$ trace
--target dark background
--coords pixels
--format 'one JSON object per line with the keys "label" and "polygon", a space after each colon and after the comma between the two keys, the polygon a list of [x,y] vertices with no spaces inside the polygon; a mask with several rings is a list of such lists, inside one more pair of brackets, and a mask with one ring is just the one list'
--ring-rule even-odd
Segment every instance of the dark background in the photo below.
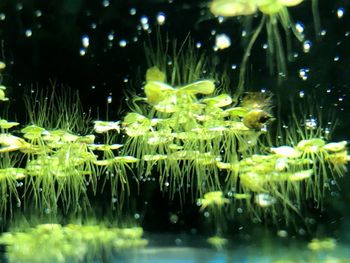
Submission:
{"label": "dark background", "polygon": [[[244,48],[241,44],[241,23],[236,19],[229,19],[221,24],[210,14],[205,1],[119,0],[102,1],[60,0],[37,1],[33,0],[0,0],[0,34],[1,46],[0,59],[6,63],[7,67],[3,75],[3,84],[7,86],[11,105],[9,115],[12,119],[25,120],[25,109],[22,102],[22,97],[26,89],[33,87],[44,89],[53,81],[79,91],[85,110],[91,109],[93,118],[106,119],[107,96],[113,96],[113,101],[109,106],[108,119],[113,120],[120,118],[118,114],[127,90],[141,91],[143,77],[147,68],[144,53],[144,42],[154,43],[157,27],[163,36],[168,35],[170,40],[176,39],[181,43],[189,33],[194,41],[202,43],[202,48],[219,66],[240,64]],[[300,43],[293,43],[294,51],[300,55],[296,60],[288,64],[289,77],[278,84],[276,76],[269,75],[266,65],[265,52],[262,47],[266,40],[264,34],[258,38],[250,59],[251,65],[246,90],[252,91],[264,88],[273,92],[281,105],[282,118],[287,118],[290,113],[290,101],[311,107],[310,102],[305,103],[306,97],[310,97],[327,111],[333,110],[339,120],[339,126],[334,134],[333,140],[337,141],[349,138],[349,123],[350,47],[350,1],[319,0],[321,27],[327,33],[316,40],[311,9],[311,1],[306,1],[300,5],[290,9],[294,21],[302,22],[305,27],[305,37],[313,43],[310,52],[305,54]],[[345,190],[329,200],[331,209],[327,216],[321,215],[319,221],[328,227],[331,221],[346,228],[350,199],[347,189],[350,184],[348,178],[340,179],[341,188]],[[163,218],[169,218],[170,211],[179,211],[178,203],[170,204],[158,193],[148,198],[154,202],[145,217],[145,225],[150,229],[171,229],[171,224]],[[230,48],[217,52],[212,51],[216,38],[211,34],[212,30],[229,35],[233,44]],[[178,228],[197,226],[198,218],[193,218],[194,214],[185,212],[180,218]],[[84,34],[89,36],[90,44],[84,56],[80,54]],[[161,11],[166,15],[165,25],[157,26],[156,16]],[[142,29],[140,20],[143,15],[148,17],[150,32]],[[309,68],[308,80],[303,80],[298,76],[301,68]],[[238,70],[232,69],[232,93],[238,78]],[[344,15],[341,19],[337,15],[338,8],[344,8]],[[127,44],[124,48],[118,44],[125,39]],[[302,90],[305,94],[305,98],[298,96]],[[133,15],[131,9],[135,9],[137,13]],[[108,35],[113,35],[113,39],[109,40]]]}

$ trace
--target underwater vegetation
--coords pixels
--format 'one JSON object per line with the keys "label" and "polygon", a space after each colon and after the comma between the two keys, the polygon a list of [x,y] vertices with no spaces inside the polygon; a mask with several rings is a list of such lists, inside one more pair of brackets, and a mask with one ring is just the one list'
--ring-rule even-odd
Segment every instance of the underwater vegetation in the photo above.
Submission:
{"label": "underwater vegetation", "polygon": [[248,93],[238,105],[232,105],[233,100],[229,94],[215,94],[215,84],[213,80],[202,80],[183,86],[174,87],[149,77],[155,68],[147,70],[147,81],[144,87],[145,97],[136,99],[139,103],[148,104],[148,111],[143,114],[132,112],[128,113],[121,124],[127,136],[124,149],[126,153],[140,159],[138,174],[146,177],[158,171],[160,190],[169,192],[170,198],[174,198],[176,193],[181,198],[190,193],[193,201],[198,200],[201,210],[221,208],[212,214],[219,215],[222,207],[237,204],[244,204],[251,216],[262,220],[267,214],[276,224],[282,214],[286,224],[292,222],[294,217],[291,212],[299,216],[305,200],[314,200],[321,208],[327,182],[330,178],[335,179],[344,175],[349,158],[346,147],[347,141],[329,142],[320,132],[303,130],[299,127],[284,136],[290,139],[279,145],[260,146],[264,138],[269,134],[268,125],[273,119],[270,110],[269,95]]}
{"label": "underwater vegetation", "polygon": [[[83,114],[78,95],[65,92],[60,95],[53,90],[50,94],[36,93],[33,98],[25,97],[29,115],[29,124],[18,129],[19,123],[1,119],[0,150],[2,155],[1,172],[2,214],[11,213],[12,201],[19,207],[25,203],[38,210],[55,214],[59,210],[65,214],[86,210],[90,207],[88,193],[93,196],[105,191],[107,181],[110,185],[110,201],[113,208],[122,207],[126,197],[136,193],[131,193],[130,180],[137,183],[137,188],[143,187],[141,181],[145,178],[157,176],[160,191],[168,194],[170,201],[176,198],[183,202],[199,203],[200,211],[209,210],[219,218],[238,205],[247,206],[247,213],[261,221],[267,216],[274,222],[280,221],[281,214],[287,225],[294,220],[295,215],[300,217],[305,200],[312,200],[321,208],[328,180],[343,176],[349,159],[346,141],[329,142],[321,127],[309,130],[295,119],[283,135],[284,141],[271,141],[271,124],[277,120],[273,115],[272,95],[267,92],[245,92],[238,100],[233,98],[226,83],[221,83],[220,90],[214,78],[202,78],[205,67],[209,65],[204,57],[194,52],[188,44],[189,50],[174,51],[170,68],[161,55],[163,51],[161,45],[157,50],[147,49],[150,66],[145,75],[144,96],[134,96],[129,102],[131,111],[121,120],[110,121],[94,120],[92,129],[90,117]],[[219,223],[216,231],[223,232],[224,224]],[[18,183],[24,188],[20,195],[17,189]],[[286,4],[279,3],[281,10],[286,10]],[[208,73],[215,78],[218,74]],[[168,60],[171,55],[164,53]]]}
{"label": "underwater vegetation", "polygon": [[[101,224],[77,224],[70,222],[69,217],[88,217],[96,209],[107,210],[121,221],[133,208],[132,201],[139,199],[146,182],[151,182],[169,202],[179,202],[180,209],[189,203],[209,227],[210,236],[206,241],[219,251],[229,244],[227,233],[231,223],[241,214],[255,223],[264,223],[278,227],[294,227],[300,224],[308,225],[303,215],[310,208],[322,210],[327,193],[347,171],[349,157],[347,140],[333,141],[322,125],[308,127],[306,110],[299,116],[292,112],[293,117],[286,127],[279,118],[272,94],[266,91],[252,92],[245,87],[246,70],[253,45],[265,27],[267,35],[267,62],[271,71],[285,77],[287,72],[286,59],[290,53],[292,35],[299,41],[303,40],[302,32],[298,31],[287,9],[301,4],[302,0],[289,1],[283,0],[244,1],[234,0],[213,0],[208,7],[214,15],[223,17],[246,16],[248,22],[254,23],[257,16],[261,20],[249,38],[241,65],[238,88],[231,88],[228,75],[217,73],[206,54],[198,52],[190,41],[178,46],[176,42],[172,46],[158,38],[156,47],[145,46],[148,67],[142,79],[142,91],[131,95],[126,103],[129,107],[121,118],[112,120],[94,119],[84,112],[78,94],[65,89],[58,91],[55,85],[46,92],[36,92],[23,98],[28,115],[26,124],[0,117],[0,216],[5,225],[12,220],[15,211],[65,218],[56,224],[44,223],[22,230],[9,230],[0,237],[0,244],[5,245],[9,262],[79,262],[100,259],[127,248],[139,248],[147,245],[141,227],[126,228],[108,227]],[[314,238],[307,247],[313,251],[332,250],[336,245],[332,238],[323,240]],[[8,101],[5,86],[0,85],[0,103]],[[280,32],[281,28],[286,36],[286,50]],[[0,73],[6,66],[0,63]],[[146,205],[149,200],[137,200]],[[95,198],[102,203],[100,208]],[[48,251],[45,255],[40,251]]]}
{"label": "underwater vegetation", "polygon": [[135,227],[133,228],[123,228],[109,227],[101,225],[84,225],[70,224],[63,226],[59,224],[40,224],[35,227],[27,229],[23,231],[18,230],[3,234],[0,238],[0,244],[5,245],[7,249],[7,254],[8,262],[15,263],[33,262],[38,263],[50,262],[54,263],[63,262],[72,262],[76,263],[83,262],[92,262],[95,260],[107,260],[114,253],[120,253],[128,249],[134,249],[143,247],[147,245],[147,241],[142,238],[143,232],[142,228]]}
{"label": "underwater vegetation", "polygon": [[[259,36],[265,28],[267,37],[267,51],[266,55],[268,68],[271,74],[276,73],[280,77],[285,77],[287,74],[287,69],[286,60],[291,60],[292,36],[301,43],[304,39],[303,30],[299,30],[289,14],[288,8],[301,4],[304,0],[249,0],[245,1],[241,0],[212,0],[209,5],[209,10],[213,15],[227,18],[241,16],[245,16],[245,24],[247,28],[244,30],[248,32],[248,42],[245,49],[241,65],[238,87],[235,94],[241,95],[244,89],[247,64],[254,44]],[[319,19],[317,11],[317,0],[312,3],[317,33],[319,32]],[[250,30],[254,21],[254,17],[258,12],[260,21],[254,30]],[[282,28],[287,41],[282,40],[281,32],[280,28]]]}

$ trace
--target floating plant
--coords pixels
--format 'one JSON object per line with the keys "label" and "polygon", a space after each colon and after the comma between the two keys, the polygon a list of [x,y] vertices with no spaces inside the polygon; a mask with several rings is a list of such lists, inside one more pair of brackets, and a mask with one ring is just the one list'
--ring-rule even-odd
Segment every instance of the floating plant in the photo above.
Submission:
{"label": "floating plant", "polygon": [[263,1],[251,0],[214,0],[209,4],[209,8],[212,14],[216,16],[229,17],[243,16],[250,17],[258,12],[262,13],[260,22],[250,37],[243,56],[240,73],[238,86],[236,91],[237,97],[243,93],[245,86],[246,71],[248,60],[255,42],[265,26],[267,35],[267,61],[271,73],[275,72],[275,67],[279,76],[287,76],[286,53],[279,29],[280,25],[283,29],[287,40],[287,54],[290,58],[291,48],[291,32],[299,42],[303,41],[304,37],[302,33],[298,31],[289,13],[288,8],[298,5],[304,0],[267,0]]}

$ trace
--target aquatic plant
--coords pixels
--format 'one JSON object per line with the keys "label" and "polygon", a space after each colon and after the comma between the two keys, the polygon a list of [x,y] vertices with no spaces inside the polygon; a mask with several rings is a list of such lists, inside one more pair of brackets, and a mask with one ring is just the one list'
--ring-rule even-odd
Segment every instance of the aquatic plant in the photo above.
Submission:
{"label": "aquatic plant", "polygon": [[20,196],[17,190],[18,186],[23,184],[22,180],[26,177],[26,170],[22,168],[17,168],[13,167],[18,163],[18,155],[10,153],[2,153],[0,165],[0,216],[6,218],[7,210],[9,210],[10,217],[11,215],[12,217],[13,203],[14,200],[17,208],[21,206],[21,201]]}
{"label": "aquatic plant", "polygon": [[216,249],[218,250],[222,250],[227,245],[228,241],[228,240],[219,236],[212,236],[207,239],[207,242]]}
{"label": "aquatic plant", "polygon": [[5,233],[0,237],[0,243],[6,246],[6,257],[10,263],[34,262],[38,263],[45,262],[59,263],[66,262],[89,262],[96,260],[106,259],[114,252],[119,253],[123,252],[127,249],[133,249],[143,247],[148,244],[146,240],[142,238],[143,232],[142,228],[137,227],[127,228],[123,228],[109,227],[101,225],[83,225],[69,224],[64,226],[59,224],[43,224],[21,231],[17,231]]}
{"label": "aquatic plant", "polygon": [[212,192],[208,192],[204,194],[204,197],[197,200],[197,205],[201,206],[200,211],[206,210],[207,216],[210,220],[214,227],[215,231],[215,237],[207,241],[214,245],[218,248],[222,248],[224,244],[224,239],[218,237],[223,234],[223,233],[226,228],[225,222],[224,209],[226,205],[230,204],[230,200],[224,196],[223,191],[216,191]]}
{"label": "aquatic plant", "polygon": [[245,1],[239,0],[214,0],[209,4],[209,8],[212,14],[216,16],[228,17],[243,16],[250,16],[256,14],[258,11],[262,14],[258,25],[252,34],[247,45],[242,59],[238,86],[236,92],[238,96],[242,94],[244,90],[246,69],[249,58],[253,47],[264,26],[266,27],[267,39],[267,60],[270,71],[270,73],[274,73],[276,68],[277,74],[282,77],[287,75],[286,58],[286,54],[281,37],[279,27],[282,27],[286,36],[287,48],[287,55],[290,56],[291,42],[291,32],[297,40],[301,42],[304,38],[303,34],[297,30],[295,25],[289,13],[288,8],[294,6],[298,5],[304,0],[263,0],[265,1],[249,0]]}
{"label": "aquatic plant", "polygon": [[70,88],[60,87],[58,92],[58,84],[53,83],[45,90],[38,91],[33,88],[25,93],[23,98],[28,116],[28,121],[30,125],[34,125],[40,127],[44,127],[49,130],[55,130],[57,129],[80,134],[87,134],[91,132],[90,124],[91,120],[89,113],[84,112],[83,106],[82,106],[78,92],[73,92]]}
{"label": "aquatic plant", "polygon": [[204,52],[200,52],[196,49],[193,40],[188,36],[180,45],[176,40],[170,41],[167,36],[164,40],[159,31],[156,36],[156,45],[151,44],[145,45],[145,54],[148,68],[148,72],[146,75],[146,81],[157,81],[167,83],[172,86],[179,86],[188,84],[203,78],[211,78],[213,79],[219,77],[214,68],[215,67]]}
{"label": "aquatic plant", "polygon": [[[70,208],[76,210],[83,199],[86,203],[86,185],[90,182],[96,182],[96,170],[93,164],[96,158],[92,152],[88,149],[87,144],[93,142],[94,137],[87,139],[69,134],[71,138],[67,141],[66,133],[61,131],[61,134],[55,143],[55,150],[48,154],[40,155],[27,161],[26,168],[28,172],[28,182],[26,195],[28,199],[32,195],[36,208],[46,208],[53,212],[57,211],[57,203],[60,201],[65,212]],[[56,134],[53,130],[51,134]],[[46,144],[45,147],[50,148]],[[57,131],[56,135],[59,136]]]}

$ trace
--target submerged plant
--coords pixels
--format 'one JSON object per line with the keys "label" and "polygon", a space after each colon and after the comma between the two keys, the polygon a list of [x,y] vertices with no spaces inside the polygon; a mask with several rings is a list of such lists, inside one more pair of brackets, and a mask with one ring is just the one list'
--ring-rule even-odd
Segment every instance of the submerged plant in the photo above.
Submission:
{"label": "submerged plant", "polygon": [[12,217],[13,203],[15,200],[16,207],[21,207],[21,202],[20,195],[18,192],[17,187],[23,185],[23,180],[27,174],[25,169],[13,167],[19,163],[18,155],[11,153],[2,153],[0,164],[0,216],[6,218],[7,210]]}
{"label": "submerged plant", "polygon": [[[243,16],[248,16],[255,15],[258,11],[262,13],[260,22],[252,34],[246,47],[242,60],[239,79],[239,83],[236,92],[237,96],[241,95],[244,90],[245,81],[245,77],[248,60],[255,42],[265,26],[267,35],[267,60],[270,71],[271,74],[276,70],[279,76],[286,76],[287,72],[286,61],[286,56],[290,57],[291,49],[291,32],[297,40],[301,42],[304,38],[303,34],[297,30],[295,25],[289,13],[288,8],[294,6],[298,5],[304,0],[265,0],[261,1],[253,0],[213,0],[209,6],[210,11],[216,16],[228,17]],[[283,28],[287,41],[287,55],[284,47],[279,28],[280,26]]]}
{"label": "submerged plant", "polygon": [[96,260],[105,260],[114,252],[121,253],[128,249],[136,249],[147,245],[147,240],[142,238],[143,232],[142,228],[138,227],[130,228],[123,228],[109,227],[101,225],[83,225],[69,224],[64,226],[59,224],[42,224],[22,231],[17,231],[5,233],[0,237],[0,244],[6,245],[6,256],[10,263],[26,263],[31,262],[40,263],[53,262],[51,263],[77,262],[90,262]]}
{"label": "submerged plant", "polygon": [[45,127],[45,129],[52,130],[58,129],[73,133],[86,134],[90,132],[89,127],[91,120],[89,114],[85,113],[80,100],[78,92],[74,92],[68,88],[61,87],[59,92],[57,86],[54,82],[46,91],[37,91],[33,90],[30,94],[25,94],[24,98],[24,104],[25,104],[28,116],[28,120],[31,125],[35,125],[41,127]]}

